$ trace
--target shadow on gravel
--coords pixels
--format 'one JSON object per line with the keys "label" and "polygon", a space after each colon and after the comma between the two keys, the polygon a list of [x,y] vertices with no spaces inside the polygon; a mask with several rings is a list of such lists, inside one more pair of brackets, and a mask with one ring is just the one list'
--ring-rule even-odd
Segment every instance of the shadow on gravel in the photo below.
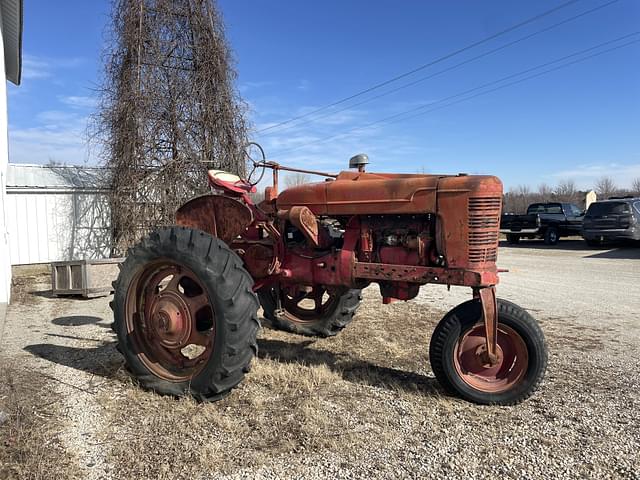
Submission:
{"label": "shadow on gravel", "polygon": [[640,247],[627,247],[625,248],[620,248],[609,250],[604,251],[585,256],[584,258],[595,258],[618,259],[640,259]]}
{"label": "shadow on gravel", "polygon": [[30,291],[29,293],[34,296],[35,296],[52,299],[57,298],[54,294],[53,296],[52,290],[48,290]]}
{"label": "shadow on gravel", "polygon": [[104,319],[99,317],[94,316],[76,315],[71,316],[65,316],[56,318],[52,320],[53,324],[61,326],[75,326],[92,325],[96,325],[105,328],[111,328],[110,323],[104,321]]}
{"label": "shadow on gravel", "polygon": [[542,241],[533,240],[529,241],[524,240],[517,244],[510,244],[505,241],[500,241],[500,249],[511,249],[515,250],[520,249],[524,250],[531,249],[565,251],[578,251],[585,252],[583,258],[600,258],[623,259],[640,259],[640,244],[624,243],[610,243],[597,246],[588,246],[584,241],[578,240],[560,240],[555,246],[547,245]]}
{"label": "shadow on gravel", "polygon": [[24,350],[36,356],[52,362],[89,373],[98,376],[109,378],[113,378],[118,370],[122,367],[123,361],[122,357],[116,349],[116,342],[109,342],[93,348],[82,348],[49,344],[37,344],[25,346]]}
{"label": "shadow on gravel", "polygon": [[418,392],[422,394],[442,396],[444,395],[435,378],[431,378],[415,373],[376,365],[367,361],[352,358],[346,354],[337,354],[329,351],[307,348],[315,342],[310,340],[299,343],[292,343],[276,340],[258,339],[258,357],[262,359],[269,359],[283,363],[309,365],[324,365],[334,372],[339,374],[346,381],[394,390],[400,389],[409,392]]}
{"label": "shadow on gravel", "polygon": [[33,290],[28,292],[30,295],[50,299],[61,299],[74,300],[82,302],[90,301],[96,298],[101,298],[109,296],[110,294],[99,295],[95,296],[85,297],[79,294],[60,294],[54,295],[51,289],[46,290]]}
{"label": "shadow on gravel", "polygon": [[499,248],[512,249],[531,249],[554,250],[566,250],[571,251],[590,250],[592,247],[587,246],[585,242],[581,240],[561,240],[555,245],[547,245],[541,240],[525,240],[527,239],[519,241],[521,242],[517,244],[509,244],[507,241],[501,240],[499,244]]}

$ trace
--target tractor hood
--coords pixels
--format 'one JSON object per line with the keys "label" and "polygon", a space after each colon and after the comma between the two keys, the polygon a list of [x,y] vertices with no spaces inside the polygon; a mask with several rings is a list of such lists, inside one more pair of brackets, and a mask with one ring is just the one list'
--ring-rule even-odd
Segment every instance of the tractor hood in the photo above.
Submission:
{"label": "tractor hood", "polygon": [[499,179],[491,176],[396,174],[345,171],[340,173],[336,179],[318,183],[307,184],[287,189],[278,196],[276,203],[278,210],[287,210],[294,206],[307,206],[315,215],[396,214],[418,214],[436,211],[436,202],[437,192],[457,193],[480,191],[489,195],[502,193],[502,185]]}

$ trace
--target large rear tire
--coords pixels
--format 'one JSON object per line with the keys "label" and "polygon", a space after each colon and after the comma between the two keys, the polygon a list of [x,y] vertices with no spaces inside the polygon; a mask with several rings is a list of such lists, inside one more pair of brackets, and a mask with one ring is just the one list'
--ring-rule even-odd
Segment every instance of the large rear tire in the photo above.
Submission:
{"label": "large rear tire", "polygon": [[498,299],[498,363],[493,366],[486,365],[483,354],[485,341],[485,333],[480,300],[474,299],[455,307],[438,323],[431,340],[429,355],[432,368],[440,384],[449,392],[457,395],[469,401],[480,404],[513,405],[523,401],[534,393],[542,382],[546,370],[548,354],[544,336],[538,324],[532,316],[519,306],[504,300]]}
{"label": "large rear tire", "polygon": [[[309,292],[298,295],[289,295],[283,290],[278,291],[278,286],[262,288],[258,294],[264,312],[264,316],[271,324],[273,328],[307,336],[326,337],[335,336],[350,323],[362,299],[361,290],[340,288],[328,289],[321,286],[314,286]],[[277,298],[280,293],[281,310],[277,310]]]}
{"label": "large rear tire", "polygon": [[111,304],[114,314],[114,328],[118,336],[119,348],[131,373],[143,387],[164,394],[179,396],[190,394],[200,400],[213,401],[222,398],[243,379],[257,350],[256,336],[260,325],[257,317],[258,301],[252,290],[253,280],[244,268],[240,259],[224,242],[204,232],[181,227],[174,227],[156,231],[130,250],[114,286],[115,294]]}

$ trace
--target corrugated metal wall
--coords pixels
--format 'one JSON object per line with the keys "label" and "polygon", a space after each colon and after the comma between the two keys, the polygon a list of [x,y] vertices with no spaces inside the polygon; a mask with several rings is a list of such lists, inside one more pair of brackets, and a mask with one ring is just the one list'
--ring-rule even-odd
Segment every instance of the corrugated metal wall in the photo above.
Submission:
{"label": "corrugated metal wall", "polygon": [[110,220],[108,200],[108,192],[97,185],[94,178],[85,174],[91,169],[77,169],[61,171],[39,166],[10,165],[9,170],[5,210],[9,235],[11,258],[12,265],[83,259],[108,258],[110,254]]}

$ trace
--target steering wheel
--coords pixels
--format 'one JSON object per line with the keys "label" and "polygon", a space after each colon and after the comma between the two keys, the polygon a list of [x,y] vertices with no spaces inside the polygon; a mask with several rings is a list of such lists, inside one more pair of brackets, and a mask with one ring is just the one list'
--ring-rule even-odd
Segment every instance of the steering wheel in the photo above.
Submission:
{"label": "steering wheel", "polygon": [[[266,156],[263,148],[257,142],[248,142],[245,148],[245,155],[248,161],[252,164],[252,168],[246,180],[251,186],[255,186],[263,179],[266,168]],[[256,181],[252,181],[252,178],[256,172],[261,167],[260,173]],[[254,158],[258,152],[262,158],[259,160],[254,159]]]}

